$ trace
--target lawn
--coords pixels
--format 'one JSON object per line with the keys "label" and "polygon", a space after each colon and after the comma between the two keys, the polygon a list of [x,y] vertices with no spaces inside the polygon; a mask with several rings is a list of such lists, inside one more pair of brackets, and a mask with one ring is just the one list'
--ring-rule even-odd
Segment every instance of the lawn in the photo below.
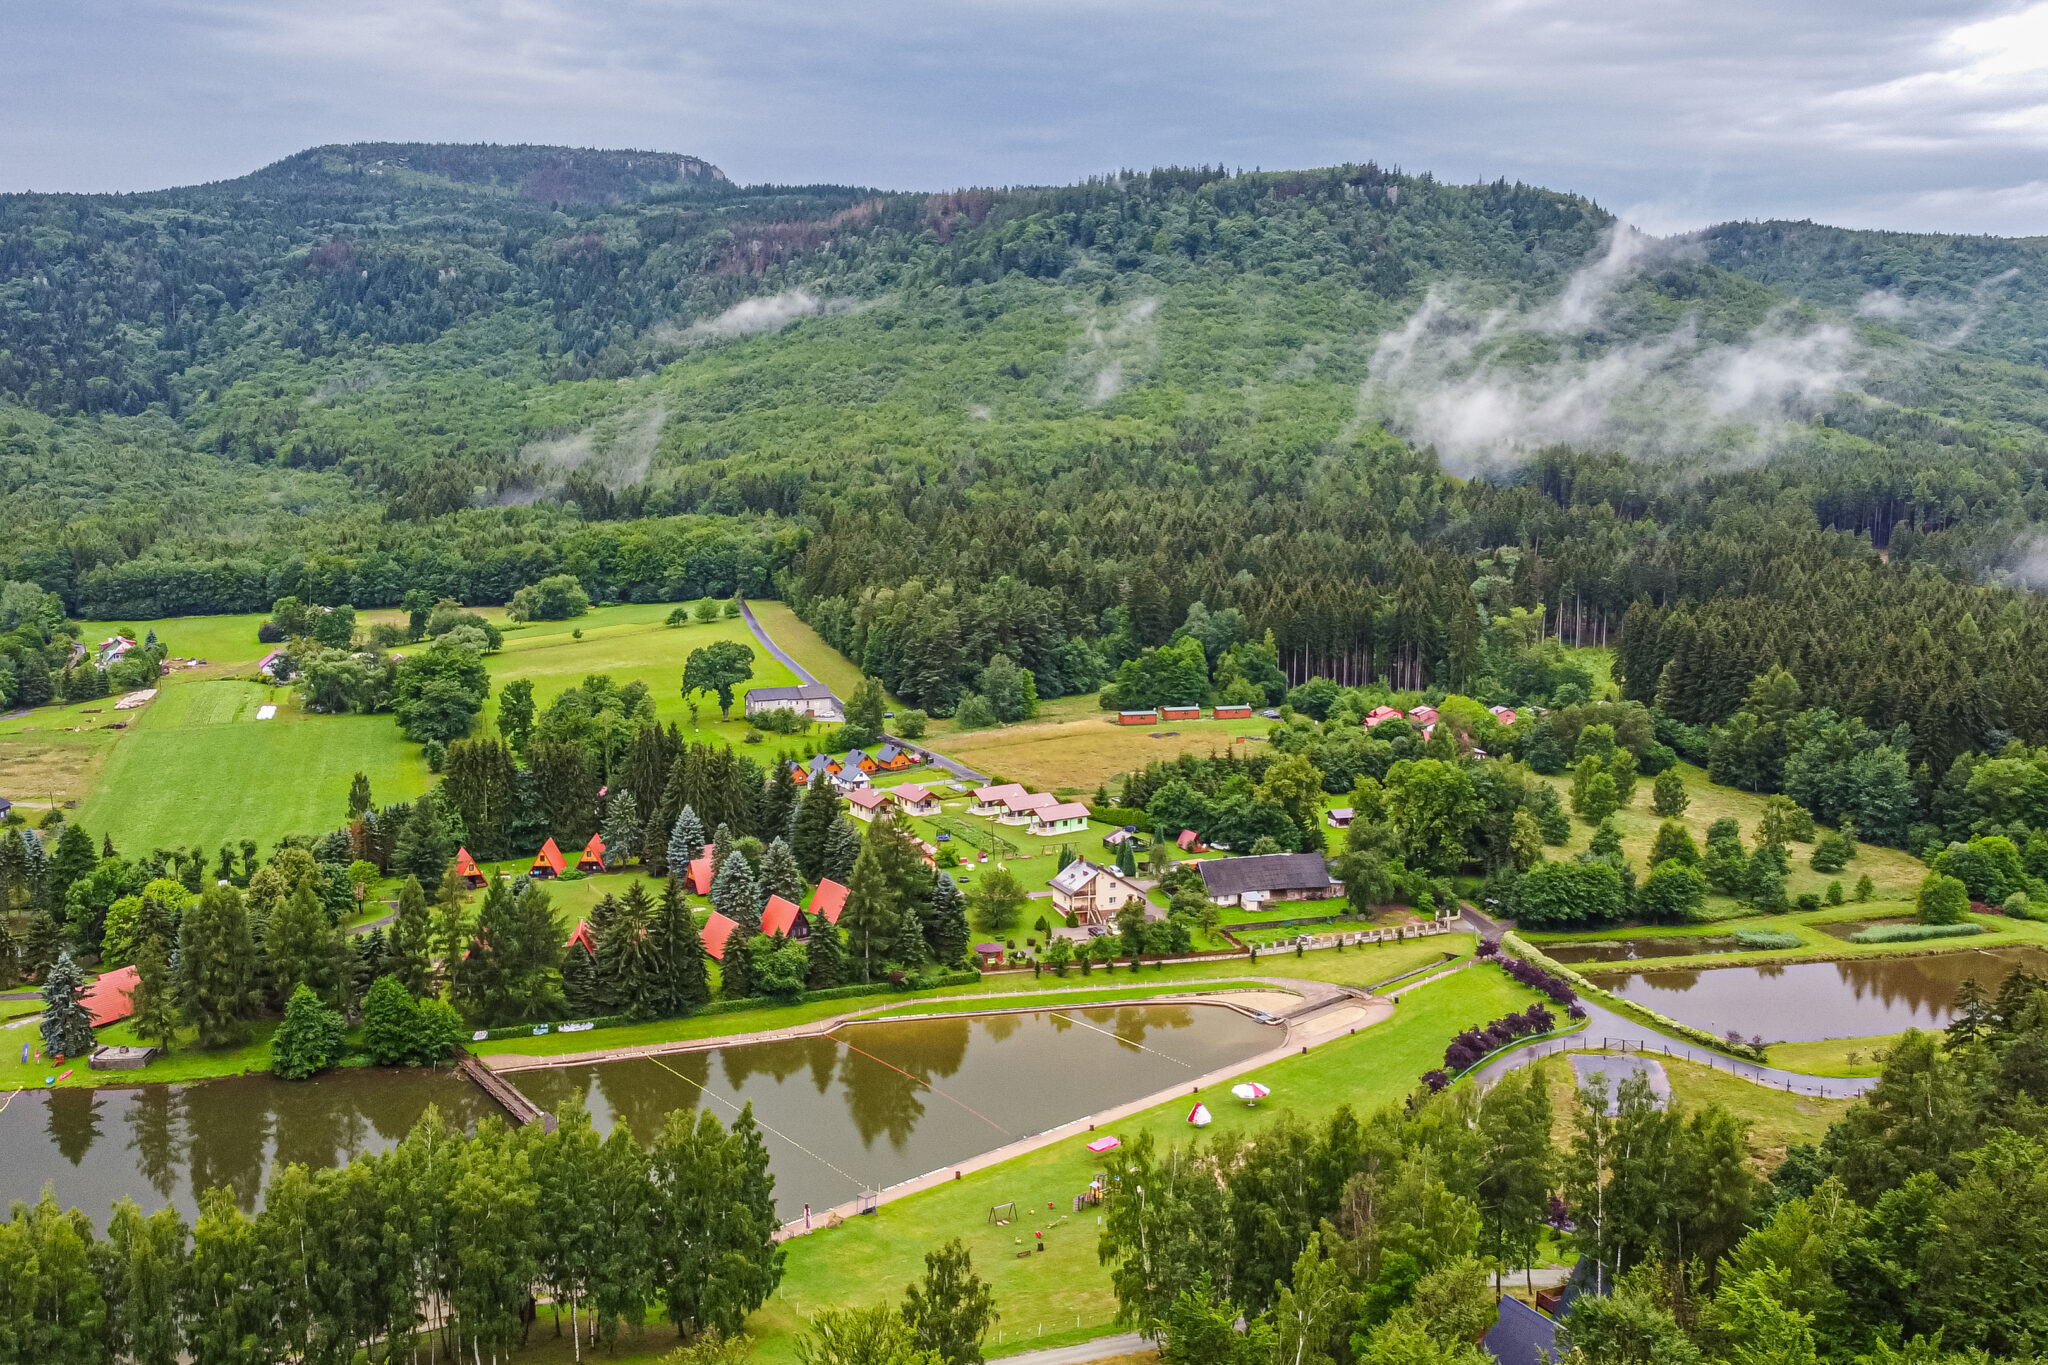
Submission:
{"label": "lawn", "polygon": [[[240,1047],[209,1051],[197,1049],[193,1029],[181,1029],[169,1056],[153,1061],[144,1071],[90,1071],[83,1057],[54,1066],[44,1059],[20,1060],[24,1042],[33,1050],[42,1046],[35,1017],[0,1027],[0,1093],[21,1088],[43,1088],[46,1077],[69,1070],[73,1073],[58,1084],[63,1088],[134,1086],[143,1083],[179,1083],[271,1070],[270,1038],[276,1027],[274,1019],[256,1025],[252,1042]],[[99,1042],[115,1045],[139,1045],[143,1042],[127,1023],[117,1023],[97,1031]]]}
{"label": "lawn", "polygon": [[987,774],[1045,790],[1086,797],[1121,773],[1145,767],[1151,760],[1170,760],[1184,753],[1221,753],[1237,743],[1263,747],[1270,722],[1264,720],[1175,722],[1143,727],[1119,726],[1111,715],[1099,709],[1095,693],[1042,703],[1034,720],[991,729],[960,731],[949,722],[935,722],[926,742],[936,751]]}
{"label": "lawn", "polygon": [[863,677],[860,668],[829,645],[785,604],[779,601],[751,601],[749,605],[762,629],[781,649],[843,700],[849,698]]}
{"label": "lawn", "polygon": [[1771,1066],[1818,1076],[1847,1077],[1875,1076],[1881,1073],[1885,1056],[1903,1035],[1890,1034],[1850,1038],[1840,1038],[1815,1041],[1777,1043],[1769,1049],[1768,1061]]}

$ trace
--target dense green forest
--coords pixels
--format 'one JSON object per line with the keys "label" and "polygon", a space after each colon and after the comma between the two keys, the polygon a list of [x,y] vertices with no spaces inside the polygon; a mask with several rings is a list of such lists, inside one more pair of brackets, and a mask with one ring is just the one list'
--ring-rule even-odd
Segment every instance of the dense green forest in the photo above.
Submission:
{"label": "dense green forest", "polygon": [[[1281,174],[1178,167],[1061,187],[904,194],[834,186],[743,186],[693,158],[560,149],[375,145],[311,150],[234,182],[130,196],[0,196],[0,571],[91,619],[265,609],[279,597],[380,608],[415,590],[491,604],[550,574],[573,573],[595,601],[777,594],[906,702],[948,714],[998,652],[1027,667],[1042,698],[1092,689],[1204,608],[1239,611],[1250,640],[1270,630],[1285,679],[1472,689],[1483,628],[1540,606],[1548,637],[1613,643],[1639,599],[1627,691],[1693,726],[1723,720],[1772,662],[1792,667],[1815,702],[1882,728],[1941,722],[1953,731],[1916,758],[2047,740],[2048,617],[2024,587],[2048,497],[2048,372],[2040,369],[2042,243],[1844,233],[1807,224],[1734,225],[1639,250],[1587,199],[1507,182],[1459,187],[1369,164]],[[1476,462],[1456,424],[1504,395],[1522,404],[1529,434]],[[1642,381],[1589,425],[1554,420],[1617,369]],[[1436,369],[1395,363],[1436,345]],[[1672,383],[1702,405],[1660,403]]]}

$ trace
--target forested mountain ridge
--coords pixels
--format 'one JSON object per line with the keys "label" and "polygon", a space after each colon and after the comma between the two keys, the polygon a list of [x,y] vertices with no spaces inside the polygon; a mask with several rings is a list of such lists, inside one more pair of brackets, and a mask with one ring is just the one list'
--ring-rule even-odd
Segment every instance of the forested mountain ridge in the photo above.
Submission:
{"label": "forested mountain ridge", "polygon": [[[585,165],[586,200],[534,197],[540,149],[323,149],[222,185],[136,196],[0,197],[0,509],[11,528],[0,572],[56,590],[75,613],[104,617],[265,608],[275,597],[389,606],[412,587],[485,603],[565,569],[600,600],[778,592],[900,697],[945,713],[995,651],[1023,661],[1046,696],[1091,688],[1131,651],[1164,643],[1197,600],[1275,634],[1287,672],[1467,687],[1487,668],[1486,636],[1512,609],[1547,606],[1546,633],[1611,639],[1631,603],[1721,605],[1712,637],[1747,665],[1783,655],[1795,619],[1802,649],[1829,660],[1907,657],[1880,640],[1842,649],[1877,602],[1913,601],[1913,621],[1974,619],[1983,635],[1936,660],[1973,699],[1970,745],[2048,726],[2015,699],[2048,675],[2048,627],[2033,595],[1973,585],[2024,564],[2048,504],[2048,371],[1857,316],[1840,269],[1794,290],[1713,263],[1730,242],[1640,244],[1586,199],[1516,184],[1454,186],[1369,165],[1254,175],[1181,167],[1057,188],[899,195],[849,187],[745,187],[705,171],[637,189],[640,152]],[[1736,706],[1745,679],[1679,687],[1689,718]],[[1829,613],[1748,610],[1818,581],[1833,594]],[[1876,719],[1932,704],[1895,685],[1866,705]]]}

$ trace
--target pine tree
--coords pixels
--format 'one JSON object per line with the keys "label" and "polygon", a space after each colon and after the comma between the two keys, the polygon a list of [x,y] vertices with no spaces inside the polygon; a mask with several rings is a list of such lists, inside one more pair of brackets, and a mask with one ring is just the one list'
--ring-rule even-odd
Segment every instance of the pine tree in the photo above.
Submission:
{"label": "pine tree", "polygon": [[595,1017],[609,1012],[598,960],[579,943],[570,945],[565,951],[562,973],[564,995],[570,1014],[580,1018]]}
{"label": "pine tree", "polygon": [[339,1002],[344,994],[340,970],[346,946],[318,897],[313,877],[302,880],[295,892],[269,917],[264,934],[265,955],[277,996],[288,1001],[299,985],[307,985],[322,1001]]}
{"label": "pine tree", "polygon": [[710,841],[715,853],[716,863],[714,870],[714,878],[718,869],[722,869],[725,863],[737,853],[737,842],[738,836],[729,822],[720,821]]}
{"label": "pine tree", "polygon": [[644,869],[652,876],[669,876],[667,830],[656,811],[648,816],[641,835],[641,846]]}
{"label": "pine tree", "polygon": [[763,855],[760,877],[760,888],[764,897],[780,896],[791,903],[801,905],[804,897],[804,882],[794,854],[789,845],[778,836],[768,844]]}
{"label": "pine tree", "polygon": [[673,1016],[689,1013],[711,999],[703,940],[678,878],[668,879],[651,929],[658,964],[660,1013]]}
{"label": "pine tree", "polygon": [[677,818],[667,844],[667,863],[669,876],[683,876],[689,864],[701,856],[705,842],[702,826],[693,808],[686,803]]}
{"label": "pine tree", "polygon": [[347,805],[347,816],[351,821],[359,818],[373,806],[369,777],[366,773],[359,771],[353,775]]}
{"label": "pine tree", "polygon": [[608,866],[624,866],[639,852],[643,825],[637,804],[630,790],[618,790],[608,798],[601,836],[605,846],[605,861]]}
{"label": "pine tree", "polygon": [[600,960],[604,990],[615,1009],[635,1020],[647,1020],[660,1016],[664,1002],[659,996],[659,971],[649,933],[651,907],[642,886],[636,881],[611,915],[600,940]]}
{"label": "pine tree", "polygon": [[440,955],[443,979],[450,981],[455,979],[473,940],[474,932],[468,908],[465,903],[467,888],[451,865],[444,874],[436,897],[431,936],[434,949]]}
{"label": "pine tree", "polygon": [[85,988],[84,978],[67,949],[61,952],[46,976],[41,992],[42,1004],[41,1032],[46,1056],[52,1059],[85,1057],[94,1049],[94,1037],[90,1014],[81,1001]]}
{"label": "pine tree", "polygon": [[749,998],[753,993],[752,964],[752,943],[754,935],[742,929],[735,929],[729,935],[721,962],[721,996],[728,1000]]}
{"label": "pine tree", "polygon": [[389,948],[385,970],[396,978],[409,994],[418,997],[428,995],[431,978],[431,920],[425,893],[419,880],[409,876],[400,888],[388,943]]}
{"label": "pine tree", "polygon": [[807,963],[806,988],[814,991],[830,988],[844,983],[847,967],[845,950],[839,929],[820,915],[812,925],[807,945]]}
{"label": "pine tree", "polygon": [[179,996],[185,1020],[197,1027],[199,1046],[213,1049],[244,1041],[261,998],[256,947],[241,894],[232,887],[215,886],[203,893],[198,903],[186,911],[181,922],[179,949]]}
{"label": "pine tree", "polygon": [[752,871],[744,857],[736,853],[723,860],[712,884],[710,897],[713,908],[740,926],[734,937],[743,933],[749,937],[759,930],[760,920],[761,896]]}
{"label": "pine tree", "polygon": [[840,924],[847,936],[848,956],[857,980],[870,982],[883,965],[896,936],[900,911],[882,854],[873,842],[863,846],[846,883],[849,889]]}
{"label": "pine tree", "polygon": [[814,882],[827,875],[827,860],[830,837],[841,816],[842,804],[828,777],[817,773],[806,788],[798,804],[794,834],[791,844],[801,871],[807,881]]}
{"label": "pine tree", "polygon": [[439,799],[430,793],[412,804],[410,813],[398,829],[391,856],[391,870],[416,877],[424,884],[439,881],[454,854],[456,843]]}
{"label": "pine tree", "polygon": [[969,948],[970,934],[965,899],[952,877],[942,872],[936,876],[925,922],[926,939],[932,960],[947,967],[956,967],[964,962]]}
{"label": "pine tree", "polygon": [[137,947],[134,964],[138,980],[130,995],[132,1011],[130,1023],[137,1036],[148,1042],[154,1042],[168,1054],[175,1035],[178,1019],[173,982],[171,976],[167,944],[152,936],[143,939]]}

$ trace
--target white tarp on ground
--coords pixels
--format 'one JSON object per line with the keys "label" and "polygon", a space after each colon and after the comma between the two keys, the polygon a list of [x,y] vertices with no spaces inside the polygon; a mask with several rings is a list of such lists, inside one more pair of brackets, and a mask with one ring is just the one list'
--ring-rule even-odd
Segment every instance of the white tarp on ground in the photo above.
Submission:
{"label": "white tarp on ground", "polygon": [[129,693],[114,705],[114,710],[126,710],[139,708],[153,699],[157,694],[157,688],[148,688]]}
{"label": "white tarp on ground", "polygon": [[275,704],[266,704],[259,707],[256,716],[257,720],[268,720],[275,716],[277,709]]}

